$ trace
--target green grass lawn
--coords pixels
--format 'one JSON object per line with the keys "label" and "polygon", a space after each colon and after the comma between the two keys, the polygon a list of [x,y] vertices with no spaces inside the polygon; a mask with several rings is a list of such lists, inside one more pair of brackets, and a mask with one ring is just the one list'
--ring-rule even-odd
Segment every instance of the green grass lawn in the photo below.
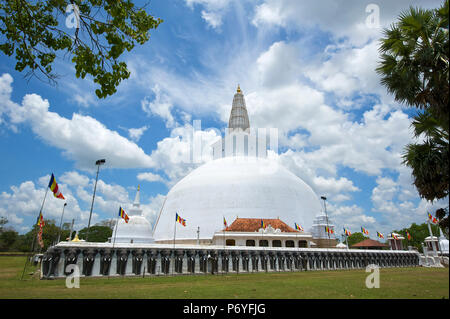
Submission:
{"label": "green grass lawn", "polygon": [[354,270],[244,274],[180,276],[169,277],[97,278],[80,278],[80,288],[66,288],[65,279],[49,280],[40,280],[29,275],[31,268],[26,271],[24,280],[20,280],[25,262],[25,257],[0,256],[0,299],[21,298],[103,298],[111,299],[118,298],[122,299],[126,298],[199,299],[240,299],[251,298],[266,299],[275,298],[279,299],[328,298],[369,298],[431,298],[436,299],[449,298],[449,269],[411,268],[380,269],[380,288],[366,288],[365,283],[366,278],[369,274],[362,270]]}

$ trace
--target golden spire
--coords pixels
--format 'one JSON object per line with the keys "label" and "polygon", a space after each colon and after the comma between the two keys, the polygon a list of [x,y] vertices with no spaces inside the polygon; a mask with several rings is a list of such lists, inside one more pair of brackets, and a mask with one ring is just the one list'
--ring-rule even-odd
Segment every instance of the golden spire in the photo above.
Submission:
{"label": "golden spire", "polygon": [[238,83],[237,92],[237,93],[241,93],[241,90],[239,85]]}

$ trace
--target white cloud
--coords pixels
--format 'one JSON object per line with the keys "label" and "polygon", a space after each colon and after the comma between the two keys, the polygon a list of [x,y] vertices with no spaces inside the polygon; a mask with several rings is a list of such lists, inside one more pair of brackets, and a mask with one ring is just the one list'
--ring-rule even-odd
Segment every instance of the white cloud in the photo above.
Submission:
{"label": "white cloud", "polygon": [[366,22],[368,17],[372,16],[372,12],[365,12],[369,3],[357,0],[302,1],[288,0],[266,0],[256,6],[252,22],[257,27],[281,28],[301,30],[319,28],[323,31],[331,34],[337,39],[347,38],[352,43],[358,45],[362,45],[371,39],[375,39],[379,37],[381,29],[390,25],[397,16],[410,5],[435,8],[441,5],[439,0],[425,2],[418,0],[404,0],[398,1],[380,0],[374,3],[379,9],[379,20],[380,26],[374,28],[372,24]]}
{"label": "white cloud", "polygon": [[134,142],[138,142],[142,136],[149,127],[148,126],[144,126],[140,128],[134,128],[128,129],[128,131],[130,139],[134,141]]}
{"label": "white cloud", "polygon": [[216,12],[210,12],[203,10],[202,9],[201,14],[202,18],[206,21],[208,25],[215,29],[216,29],[222,25],[222,15]]}
{"label": "white cloud", "polygon": [[141,106],[143,111],[149,115],[155,115],[161,117],[166,123],[166,127],[170,128],[175,125],[175,121],[171,113],[171,109],[173,108],[173,104],[170,99],[166,94],[161,93],[160,85],[156,84],[152,89],[153,93],[154,93],[155,97],[152,101],[149,101],[148,97],[144,98],[141,102]]}
{"label": "white cloud", "polygon": [[155,182],[163,182],[164,180],[160,175],[149,172],[144,172],[146,173],[140,173],[137,175],[137,179],[142,181]]}
{"label": "white cloud", "polygon": [[69,171],[71,172],[66,172],[59,178],[62,182],[71,186],[81,187],[83,188],[89,185],[89,178],[86,176],[79,173],[75,171]]}
{"label": "white cloud", "polygon": [[269,49],[260,55],[256,62],[260,77],[262,86],[272,88],[279,87],[294,82],[299,77],[300,67],[299,53],[297,48],[292,45],[287,44],[283,41],[272,43]]}
{"label": "white cloud", "polygon": [[77,161],[77,166],[91,170],[96,159],[101,158],[107,159],[106,166],[119,168],[150,167],[154,164],[149,156],[137,145],[116,132],[111,130],[94,118],[74,113],[71,119],[65,118],[54,112],[49,111],[49,101],[36,94],[25,94],[21,106],[10,100],[10,91],[3,89],[2,92],[6,92],[8,99],[0,101],[1,109],[5,109],[13,125],[24,123],[29,124],[34,133],[47,143],[62,150],[64,155]]}
{"label": "white cloud", "polygon": [[149,203],[147,204],[141,205],[142,212],[143,216],[147,218],[154,228],[155,224],[163,205],[165,198],[166,197],[160,194],[156,194],[158,195],[149,198]]}
{"label": "white cloud", "polygon": [[201,11],[201,17],[206,21],[207,25],[217,30],[222,24],[222,17],[227,9],[232,0],[185,0],[188,7],[192,8],[196,5],[200,5],[206,9]]}
{"label": "white cloud", "polygon": [[73,98],[74,102],[80,106],[87,108],[88,107],[92,105],[96,105],[97,103],[93,95],[84,93],[75,93],[73,96]]}

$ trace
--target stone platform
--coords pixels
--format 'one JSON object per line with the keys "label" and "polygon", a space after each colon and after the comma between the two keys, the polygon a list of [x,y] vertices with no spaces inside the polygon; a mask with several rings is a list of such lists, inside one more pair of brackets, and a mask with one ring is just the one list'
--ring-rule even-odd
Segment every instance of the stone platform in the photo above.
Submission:
{"label": "stone platform", "polygon": [[291,248],[228,246],[165,244],[122,244],[79,242],[62,242],[48,249],[43,256],[41,267],[41,279],[58,278],[64,278],[72,273],[65,271],[70,264],[77,265],[81,276],[101,277],[108,276],[147,276],[240,273],[290,271],[307,271],[349,269],[361,269],[371,264],[381,267],[404,267],[419,266],[419,254],[414,251],[330,249],[322,248]]}

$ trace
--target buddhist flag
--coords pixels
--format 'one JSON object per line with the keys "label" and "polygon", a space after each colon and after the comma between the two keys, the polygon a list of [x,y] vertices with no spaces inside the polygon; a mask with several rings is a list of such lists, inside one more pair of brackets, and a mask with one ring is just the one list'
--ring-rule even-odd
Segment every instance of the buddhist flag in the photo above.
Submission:
{"label": "buddhist flag", "polygon": [[227,228],[228,227],[227,224],[225,217],[223,219],[224,227]]}
{"label": "buddhist flag", "polygon": [[43,227],[41,227],[38,234],[38,242],[42,249],[43,247],[44,249],[44,243],[42,237],[42,232],[43,234],[42,228]]}
{"label": "buddhist flag", "polygon": [[384,235],[381,233],[377,232],[377,237],[380,238],[384,239]]}
{"label": "buddhist flag", "polygon": [[344,232],[346,236],[351,236],[351,233],[348,229],[344,228]]}
{"label": "buddhist flag", "polygon": [[391,233],[392,238],[395,238],[393,239],[398,240],[398,236],[394,233]]}
{"label": "buddhist flag", "polygon": [[408,231],[406,231],[407,239],[410,240],[412,239],[412,237]]}
{"label": "buddhist flag", "polygon": [[299,231],[303,232],[304,230],[301,226],[295,223],[295,228],[298,232]]}
{"label": "buddhist flag", "polygon": [[119,209],[119,217],[123,218],[124,219],[127,224],[129,220],[129,217],[123,209],[121,206]]}
{"label": "buddhist flag", "polygon": [[42,238],[43,228],[45,224],[42,213],[41,211],[40,214],[38,218],[37,224],[39,227],[38,238],[38,242],[42,249],[44,246],[44,244]]}
{"label": "buddhist flag", "polygon": [[369,235],[369,231],[363,227],[361,227],[361,232],[364,234]]}
{"label": "buddhist flag", "polygon": [[176,213],[176,222],[178,222],[184,226],[186,226],[186,220],[182,218],[177,214],[179,213]]}
{"label": "buddhist flag", "polygon": [[41,227],[45,226],[44,225],[44,221],[43,216],[41,211],[37,221],[37,225]]}
{"label": "buddhist flag", "polygon": [[266,226],[263,220],[261,218],[261,228],[265,229],[266,227]]}
{"label": "buddhist flag", "polygon": [[48,187],[52,190],[54,197],[62,199],[66,199],[64,197],[60,191],[53,174],[53,172],[50,180],[49,185]]}
{"label": "buddhist flag", "polygon": [[331,228],[327,226],[326,225],[325,230],[326,232],[330,234],[333,234],[334,232],[335,231]]}
{"label": "buddhist flag", "polygon": [[429,219],[433,224],[437,224],[438,222],[437,218],[432,216],[432,214],[428,213],[428,217]]}

